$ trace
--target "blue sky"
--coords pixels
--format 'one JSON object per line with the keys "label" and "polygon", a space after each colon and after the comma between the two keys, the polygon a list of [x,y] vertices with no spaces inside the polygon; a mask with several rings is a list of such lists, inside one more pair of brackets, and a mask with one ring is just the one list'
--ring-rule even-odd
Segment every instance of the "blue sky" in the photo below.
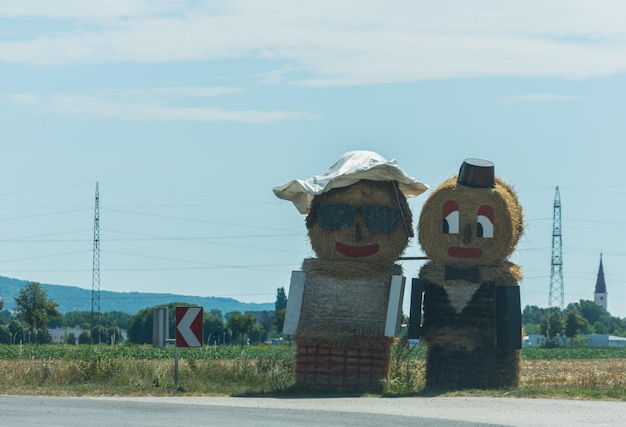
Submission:
{"label": "blue sky", "polygon": [[[276,198],[270,190],[291,180],[320,174],[348,150],[372,150],[397,161],[406,172],[433,188],[456,172],[465,157],[493,160],[497,174],[515,187],[524,209],[527,230],[511,260],[523,267],[522,304],[547,306],[550,281],[553,203],[556,185],[561,192],[565,304],[591,298],[602,252],[611,314],[626,318],[626,280],[622,270],[626,256],[626,203],[624,98],[626,94],[626,4],[620,1],[553,1],[549,2],[453,1],[320,1],[309,7],[290,1],[162,1],[0,0],[0,113],[2,128],[0,183],[0,275],[27,280],[91,288],[95,183],[100,187],[100,282],[102,290],[171,292],[192,295],[233,297],[242,301],[274,302],[277,287],[288,288],[290,272],[311,254],[302,217],[290,203]],[[409,201],[416,218],[429,192]],[[405,256],[422,256],[419,243],[413,238]],[[404,261],[405,275],[415,276],[421,264]]]}

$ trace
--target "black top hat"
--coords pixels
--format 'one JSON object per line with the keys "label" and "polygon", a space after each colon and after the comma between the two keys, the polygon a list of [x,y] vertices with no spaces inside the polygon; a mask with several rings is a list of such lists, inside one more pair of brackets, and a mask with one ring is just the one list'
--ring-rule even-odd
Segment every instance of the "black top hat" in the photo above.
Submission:
{"label": "black top hat", "polygon": [[480,159],[470,158],[469,159],[465,159],[460,169],[457,180],[457,184],[477,188],[495,188],[494,164],[489,161]]}

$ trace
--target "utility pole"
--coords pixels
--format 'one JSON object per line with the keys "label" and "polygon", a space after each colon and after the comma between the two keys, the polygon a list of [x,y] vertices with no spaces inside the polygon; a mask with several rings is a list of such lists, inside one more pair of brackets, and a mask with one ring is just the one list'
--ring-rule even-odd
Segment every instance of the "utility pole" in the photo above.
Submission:
{"label": "utility pole", "polygon": [[553,217],[552,259],[551,260],[551,271],[549,297],[548,322],[547,323],[547,338],[550,339],[551,320],[553,309],[558,309],[561,314],[564,307],[564,292],[563,269],[562,244],[561,211],[561,204],[559,188],[557,185],[555,195]]}
{"label": "utility pole", "polygon": [[557,185],[556,190],[554,203],[553,226],[552,251],[551,273],[549,299],[549,307],[557,307],[562,311],[564,307],[564,292],[563,269],[562,244],[561,211],[561,204],[559,188]]}
{"label": "utility pole", "polygon": [[101,311],[100,298],[100,241],[99,218],[99,186],[97,181],[96,185],[95,196],[94,223],[93,256],[92,281],[92,297],[91,322],[92,332],[97,325],[98,334],[96,341],[96,337],[92,337],[92,339],[99,344],[101,340],[100,333],[100,315]]}

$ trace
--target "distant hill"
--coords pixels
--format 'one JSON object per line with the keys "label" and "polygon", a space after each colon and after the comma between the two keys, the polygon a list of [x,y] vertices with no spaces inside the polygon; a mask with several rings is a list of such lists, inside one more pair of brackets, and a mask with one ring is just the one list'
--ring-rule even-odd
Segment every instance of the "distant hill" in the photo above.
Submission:
{"label": "distant hill", "polygon": [[[244,303],[231,298],[190,296],[164,293],[116,292],[100,290],[100,312],[118,311],[134,315],[142,309],[172,302],[182,302],[202,306],[205,310],[218,309],[224,314],[234,311],[246,312],[251,311],[274,311],[274,303]],[[42,288],[47,292],[48,298],[58,303],[58,310],[62,313],[73,311],[91,311],[91,301],[92,291],[74,286],[54,285],[41,283]],[[14,306],[14,298],[29,281],[22,280],[0,276],[0,298],[5,301],[5,309],[13,310]]]}

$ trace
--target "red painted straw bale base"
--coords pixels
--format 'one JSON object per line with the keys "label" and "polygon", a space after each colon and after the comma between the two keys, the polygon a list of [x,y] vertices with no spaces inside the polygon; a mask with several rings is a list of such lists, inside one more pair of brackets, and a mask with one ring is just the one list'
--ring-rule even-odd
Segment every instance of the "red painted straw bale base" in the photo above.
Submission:
{"label": "red painted straw bale base", "polygon": [[295,372],[297,384],[343,390],[380,390],[383,386],[383,382],[388,379],[390,362],[390,352],[388,348],[346,348],[317,345],[298,345],[296,355],[296,363]]}

